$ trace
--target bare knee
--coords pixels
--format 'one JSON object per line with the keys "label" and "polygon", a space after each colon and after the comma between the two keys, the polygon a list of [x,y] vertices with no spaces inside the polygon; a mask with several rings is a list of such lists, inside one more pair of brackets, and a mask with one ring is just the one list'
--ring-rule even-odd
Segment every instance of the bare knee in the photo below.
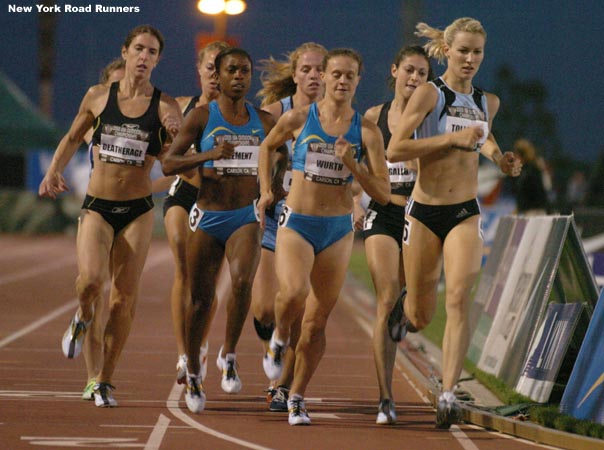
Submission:
{"label": "bare knee", "polygon": [[76,290],[80,298],[84,298],[93,299],[99,296],[101,293],[103,281],[100,276],[95,276],[85,273],[80,273],[76,280]]}
{"label": "bare knee", "polygon": [[243,276],[239,276],[232,280],[232,288],[233,294],[236,299],[247,298],[251,298],[251,294],[253,282],[253,280]]}
{"label": "bare knee", "polygon": [[468,308],[469,304],[469,297],[467,293],[462,291],[447,291],[446,302],[446,307],[447,317],[458,321],[463,320],[467,315]]}
{"label": "bare knee", "polygon": [[111,316],[120,316],[122,317],[127,316],[131,321],[134,317],[135,309],[135,303],[133,298],[129,296],[123,295],[118,293],[117,295],[112,295],[110,303],[109,311]]}
{"label": "bare knee", "polygon": [[[431,323],[434,313],[434,308],[424,308],[426,307],[419,308],[413,307],[408,303],[412,302],[405,302],[405,313],[413,328],[417,331],[419,331],[425,328]],[[425,298],[419,297],[416,304],[424,305],[428,305],[433,303],[433,299],[429,298]]]}

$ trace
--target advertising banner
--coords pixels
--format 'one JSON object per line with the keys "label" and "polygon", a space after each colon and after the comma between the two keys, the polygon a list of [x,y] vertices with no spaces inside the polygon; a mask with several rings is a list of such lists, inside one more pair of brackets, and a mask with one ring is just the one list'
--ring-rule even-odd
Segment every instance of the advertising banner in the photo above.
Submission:
{"label": "advertising banner", "polygon": [[542,323],[530,349],[528,358],[515,390],[539,403],[546,403],[550,396],[565,354],[574,331],[583,306],[582,303],[561,304],[557,303],[549,303],[546,313],[545,319]]}
{"label": "advertising banner", "polygon": [[[556,396],[561,397],[560,383],[565,386],[574,362],[565,356],[569,347],[577,354],[594,309],[598,294],[597,286],[577,232],[572,216],[506,216],[500,221],[491,252],[481,275],[470,314],[470,325],[473,331],[467,356],[478,368],[499,378],[512,388],[519,386],[542,400],[552,394],[551,385],[556,385]],[[548,364],[546,374],[528,368],[536,364],[534,357],[535,351],[546,358],[543,362]],[[552,331],[551,326],[555,329],[556,336],[566,342],[548,340],[541,342]]]}

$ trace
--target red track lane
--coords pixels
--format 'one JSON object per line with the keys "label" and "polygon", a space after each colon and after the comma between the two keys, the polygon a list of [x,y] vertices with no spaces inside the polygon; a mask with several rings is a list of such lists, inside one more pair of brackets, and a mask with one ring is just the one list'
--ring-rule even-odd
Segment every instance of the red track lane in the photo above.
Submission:
{"label": "red track lane", "polygon": [[326,353],[307,391],[307,408],[312,420],[311,427],[290,427],[285,413],[269,413],[263,390],[268,386],[261,364],[261,347],[249,317],[238,348],[239,372],[244,385],[238,395],[223,394],[220,387],[220,376],[215,364],[216,354],[224,335],[225,309],[221,304],[213,326],[210,341],[210,362],[206,384],[208,399],[205,411],[200,415],[189,414],[182,396],[182,387],[174,384],[176,352],[171,323],[169,301],[173,264],[167,242],[161,239],[153,242],[142,279],[141,294],[133,327],[115,374],[117,408],[103,409],[79,399],[86,380],[83,357],[72,361],[64,358],[60,349],[60,339],[75,309],[75,238],[62,236],[30,237],[0,235],[0,449],[60,448],[229,449],[322,449],[523,450],[543,447],[463,425],[444,432],[434,429],[434,413],[402,374],[400,366],[395,369],[394,384],[398,424],[388,427],[375,425],[378,393],[368,328],[345,298],[339,300],[328,325]]}

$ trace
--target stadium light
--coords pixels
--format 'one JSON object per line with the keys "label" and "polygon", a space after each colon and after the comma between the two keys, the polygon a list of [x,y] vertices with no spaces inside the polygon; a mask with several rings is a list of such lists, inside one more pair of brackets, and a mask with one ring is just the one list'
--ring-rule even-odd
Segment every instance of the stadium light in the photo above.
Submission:
{"label": "stadium light", "polygon": [[225,10],[226,14],[231,15],[236,15],[240,14],[244,12],[247,6],[245,1],[241,0],[227,0],[225,4]]}
{"label": "stadium light", "polygon": [[244,0],[200,0],[197,6],[200,12],[211,15],[217,15],[223,13],[230,15],[235,15],[240,14],[245,11],[247,5]]}

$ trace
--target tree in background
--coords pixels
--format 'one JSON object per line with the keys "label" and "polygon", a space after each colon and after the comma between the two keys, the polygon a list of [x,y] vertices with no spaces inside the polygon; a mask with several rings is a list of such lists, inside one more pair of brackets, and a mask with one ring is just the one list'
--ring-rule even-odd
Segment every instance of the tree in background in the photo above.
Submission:
{"label": "tree in background", "polygon": [[498,143],[503,150],[511,149],[516,139],[525,138],[534,143],[553,172],[553,189],[556,197],[550,199],[556,210],[563,212],[569,208],[564,203],[567,182],[575,171],[581,170],[588,174],[589,165],[582,161],[575,160],[563,150],[556,126],[556,115],[547,108],[548,92],[542,81],[538,80],[520,80],[510,66],[503,64],[496,72],[495,86],[493,90],[501,99],[501,106],[495,119],[496,127],[500,131],[497,135]]}

